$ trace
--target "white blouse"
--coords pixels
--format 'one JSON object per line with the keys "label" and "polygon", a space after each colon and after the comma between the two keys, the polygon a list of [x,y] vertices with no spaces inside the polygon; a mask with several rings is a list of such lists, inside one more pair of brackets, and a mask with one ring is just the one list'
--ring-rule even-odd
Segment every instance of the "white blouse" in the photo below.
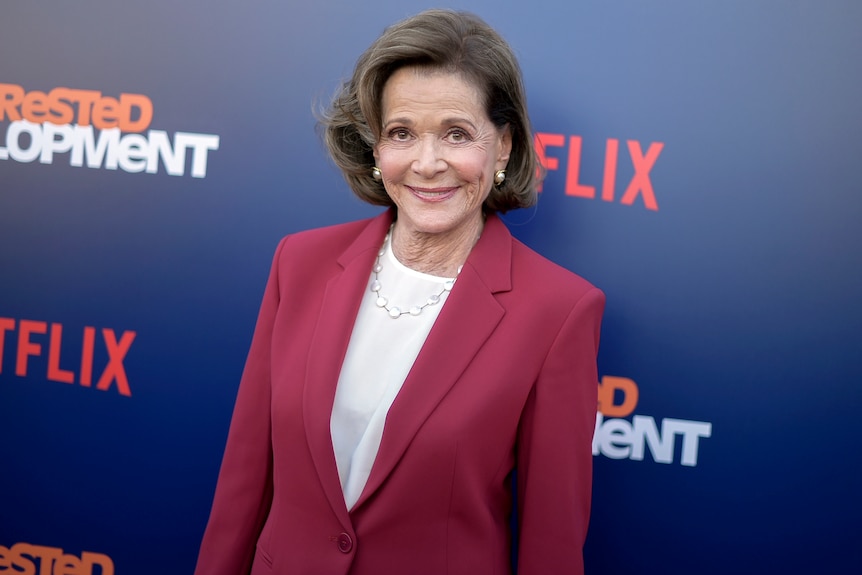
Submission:
{"label": "white blouse", "polygon": [[[330,423],[330,431],[341,484],[348,510],[356,503],[367,481],[381,442],[386,416],[449,294],[443,285],[454,280],[418,272],[401,264],[392,253],[390,242],[385,241],[379,261],[381,268],[376,278],[381,287],[378,294],[370,289],[376,276],[372,273],[358,313],[339,378]],[[408,310],[413,306],[426,304],[430,296],[440,294],[439,302],[426,306],[417,316],[407,313],[393,319],[385,308],[377,306],[378,295],[387,298],[387,306]]]}

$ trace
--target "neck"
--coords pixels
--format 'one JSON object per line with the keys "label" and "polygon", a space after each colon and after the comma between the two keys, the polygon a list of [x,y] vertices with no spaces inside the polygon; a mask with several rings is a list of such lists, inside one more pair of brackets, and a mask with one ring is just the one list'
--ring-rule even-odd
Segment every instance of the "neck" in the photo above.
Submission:
{"label": "neck", "polygon": [[484,224],[484,215],[480,215],[468,224],[446,233],[425,233],[408,230],[397,221],[394,227],[391,243],[394,255],[404,265],[419,272],[445,277],[455,277],[481,234]]}

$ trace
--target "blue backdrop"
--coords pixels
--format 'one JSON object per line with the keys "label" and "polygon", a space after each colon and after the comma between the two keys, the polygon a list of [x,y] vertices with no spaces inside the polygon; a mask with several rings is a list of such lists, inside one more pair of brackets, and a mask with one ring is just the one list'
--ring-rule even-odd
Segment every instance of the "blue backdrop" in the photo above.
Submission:
{"label": "blue backdrop", "polygon": [[[802,573],[858,570],[861,500],[858,487],[862,357],[862,195],[858,179],[862,123],[862,5],[852,0],[588,1],[539,0],[512,5],[479,0],[442,4],[476,11],[511,41],[525,72],[531,114],[549,172],[537,208],[505,216],[521,240],[605,290],[608,300],[599,361],[602,405],[596,433],[594,508],[586,552],[588,573]],[[62,3],[35,0],[4,5],[0,24],[0,569],[16,573],[47,564],[83,565],[81,573],[191,573],[209,510],[233,402],[273,249],[284,233],[376,214],[353,197],[322,149],[312,112],[351,71],[356,58],[387,24],[439,2],[399,1],[291,3],[152,0],[144,4],[99,0]]]}

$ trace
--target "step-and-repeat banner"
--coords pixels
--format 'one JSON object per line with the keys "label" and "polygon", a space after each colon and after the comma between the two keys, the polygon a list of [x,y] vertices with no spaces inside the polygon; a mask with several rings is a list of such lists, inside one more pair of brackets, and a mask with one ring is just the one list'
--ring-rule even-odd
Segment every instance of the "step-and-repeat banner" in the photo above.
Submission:
{"label": "step-and-repeat banner", "polygon": [[[666,0],[474,2],[449,5],[479,13],[511,42],[523,66],[537,143],[548,173],[537,208],[505,215],[510,228],[522,241],[605,290],[608,301],[599,360],[600,405],[596,420],[594,509],[585,557],[591,574],[852,573],[860,563],[859,424],[862,364],[862,104],[862,5],[853,0],[689,2]],[[247,2],[86,0],[71,2],[5,2],[0,20],[0,574],[190,574],[211,502],[234,399],[273,251],[279,238],[292,231],[369,216],[379,211],[355,200],[325,154],[315,129],[314,108],[324,104],[365,47],[390,23],[437,3],[410,1]]]}

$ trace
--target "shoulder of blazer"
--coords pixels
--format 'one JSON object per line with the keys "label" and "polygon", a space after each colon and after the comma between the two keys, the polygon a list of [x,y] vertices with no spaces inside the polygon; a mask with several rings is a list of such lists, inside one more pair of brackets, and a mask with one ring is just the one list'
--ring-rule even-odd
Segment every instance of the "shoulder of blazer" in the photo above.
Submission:
{"label": "shoulder of blazer", "polygon": [[289,262],[293,266],[307,262],[316,266],[338,264],[343,265],[358,255],[370,249],[378,249],[392,220],[391,210],[387,210],[375,217],[306,230],[287,235],[281,240],[278,250],[278,264],[285,264]]}
{"label": "shoulder of blazer", "polygon": [[470,265],[492,293],[513,291],[519,298],[535,298],[536,303],[547,302],[578,301],[583,295],[596,288],[585,279],[536,252],[512,236],[505,224],[499,217],[493,215],[488,217],[482,236],[468,258],[466,265]]}
{"label": "shoulder of blazer", "polygon": [[582,277],[536,252],[518,240],[513,237],[513,280],[518,289],[525,288],[529,291],[551,297],[555,294],[567,294],[571,297],[578,299],[584,294],[596,288],[588,281]]}

